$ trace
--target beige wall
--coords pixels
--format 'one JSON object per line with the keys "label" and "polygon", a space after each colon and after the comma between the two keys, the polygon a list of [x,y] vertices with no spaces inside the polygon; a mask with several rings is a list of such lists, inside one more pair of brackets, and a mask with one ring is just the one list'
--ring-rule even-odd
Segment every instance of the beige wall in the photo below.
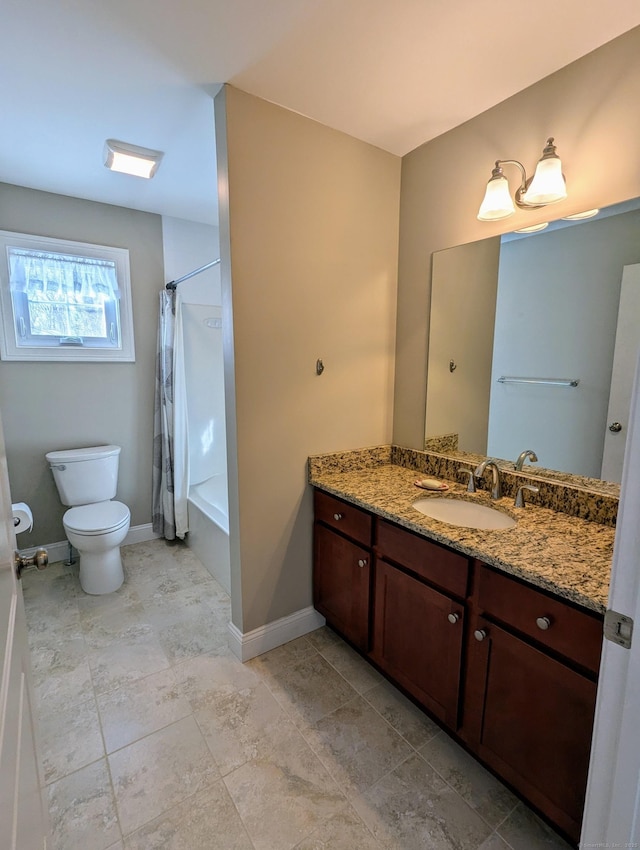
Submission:
{"label": "beige wall", "polygon": [[50,450],[110,443],[122,446],[119,482],[117,497],[130,506],[132,526],[151,522],[151,472],[155,358],[158,292],[163,284],[163,252],[160,216],[0,183],[0,229],[121,247],[129,249],[136,353],[136,363],[86,363],[0,362],[0,406],[6,441],[11,488],[14,501],[26,501],[32,508],[35,521],[34,532],[21,534],[18,542],[21,548],[65,540],[61,519],[64,511],[43,454]]}
{"label": "beige wall", "polygon": [[[397,342],[394,411],[394,440],[399,444],[419,448],[423,439],[428,340],[427,314],[430,289],[430,259],[432,252],[545,220],[545,210],[521,212],[504,221],[491,224],[475,219],[495,159],[518,158],[529,170],[534,167],[547,137],[554,135],[568,184],[569,198],[551,210],[555,217],[640,196],[640,28],[636,28],[497,106],[408,154],[402,162]],[[512,184],[517,186],[517,173],[506,172]]]}
{"label": "beige wall", "polygon": [[[306,484],[306,459],[311,454],[390,441],[395,320],[400,160],[395,156],[228,86],[216,99],[217,147],[221,161],[221,255],[230,252],[231,279],[223,272],[223,305],[228,347],[234,345],[226,396],[235,406],[235,422],[229,422],[233,621],[244,633],[311,605],[312,508],[310,488]],[[316,359],[323,358],[326,372],[316,376]],[[228,319],[233,312],[233,340]]]}

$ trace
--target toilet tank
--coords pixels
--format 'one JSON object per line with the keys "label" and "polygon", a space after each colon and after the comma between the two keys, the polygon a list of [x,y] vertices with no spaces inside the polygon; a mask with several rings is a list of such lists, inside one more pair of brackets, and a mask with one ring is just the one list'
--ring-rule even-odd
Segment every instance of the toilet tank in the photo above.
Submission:
{"label": "toilet tank", "polygon": [[116,496],[119,458],[121,447],[113,445],[101,446],[50,452],[46,454],[62,503],[67,506],[75,506],[111,500]]}

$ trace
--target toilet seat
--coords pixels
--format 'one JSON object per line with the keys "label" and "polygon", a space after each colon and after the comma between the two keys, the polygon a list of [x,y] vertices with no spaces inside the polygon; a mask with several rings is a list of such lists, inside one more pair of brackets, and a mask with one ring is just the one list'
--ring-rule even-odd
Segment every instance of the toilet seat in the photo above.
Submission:
{"label": "toilet seat", "polygon": [[63,517],[63,524],[66,529],[78,535],[90,537],[101,535],[116,531],[129,522],[130,516],[130,509],[124,504],[117,501],[106,501],[73,507],[66,512]]}

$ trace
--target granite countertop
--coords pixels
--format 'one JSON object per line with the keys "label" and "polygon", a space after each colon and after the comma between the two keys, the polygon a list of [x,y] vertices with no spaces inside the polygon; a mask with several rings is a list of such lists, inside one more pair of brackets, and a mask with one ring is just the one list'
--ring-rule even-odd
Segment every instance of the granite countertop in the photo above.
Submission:
{"label": "granite countertop", "polygon": [[[414,482],[424,476],[414,470],[390,463],[367,468],[329,469],[310,468],[309,482],[317,487],[420,534],[599,613],[605,613],[608,594],[615,529],[610,526],[585,520],[546,508],[528,505],[523,509],[515,509],[511,497],[492,502],[487,493],[467,494],[465,485],[448,480],[449,490],[445,492],[430,492],[416,487]],[[435,520],[420,513],[411,505],[416,499],[447,496],[466,498],[498,508],[518,519],[516,527],[502,530],[479,530],[455,526]]]}

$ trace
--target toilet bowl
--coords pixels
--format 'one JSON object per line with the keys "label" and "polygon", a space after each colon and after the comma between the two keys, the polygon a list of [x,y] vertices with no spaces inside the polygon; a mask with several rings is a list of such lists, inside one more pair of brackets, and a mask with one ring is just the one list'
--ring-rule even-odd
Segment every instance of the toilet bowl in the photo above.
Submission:
{"label": "toilet bowl", "polygon": [[79,578],[82,589],[87,593],[97,595],[114,592],[122,585],[124,578],[120,549],[129,529],[130,521],[130,510],[126,505],[113,499],[116,493],[120,447],[111,445],[49,452],[46,457],[51,469],[62,503],[71,508],[63,515],[63,526],[69,543],[77,550],[80,562]]}
{"label": "toilet bowl", "polygon": [[130,512],[127,506],[117,500],[71,507],[63,516],[63,524],[68,541],[77,550],[80,560],[79,580],[82,588],[86,593],[96,595],[114,592],[122,585],[124,578],[120,549],[129,529],[130,523]]}

